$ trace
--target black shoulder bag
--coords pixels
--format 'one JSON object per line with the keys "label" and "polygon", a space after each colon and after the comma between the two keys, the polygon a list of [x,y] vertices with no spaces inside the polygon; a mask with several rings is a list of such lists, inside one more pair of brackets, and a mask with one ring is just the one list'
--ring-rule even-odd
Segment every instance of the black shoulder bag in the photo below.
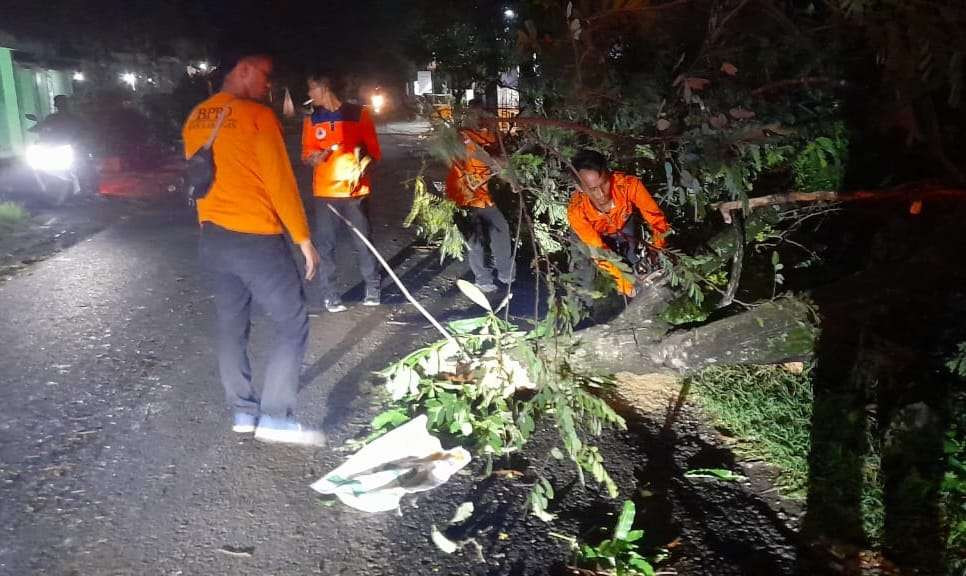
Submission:
{"label": "black shoulder bag", "polygon": [[229,111],[227,104],[221,111],[206,143],[194,154],[187,160],[185,168],[185,184],[189,204],[193,204],[204,197],[209,193],[215,177],[215,166],[213,154],[213,145],[216,137]]}

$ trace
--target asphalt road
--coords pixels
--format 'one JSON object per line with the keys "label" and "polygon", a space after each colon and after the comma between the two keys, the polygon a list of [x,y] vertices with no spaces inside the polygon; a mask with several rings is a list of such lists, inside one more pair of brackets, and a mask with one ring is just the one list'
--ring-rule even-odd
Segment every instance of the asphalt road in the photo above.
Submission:
{"label": "asphalt road", "polygon": [[[262,445],[230,431],[210,339],[212,305],[200,279],[196,256],[198,232],[191,213],[168,206],[127,218],[0,284],[0,426],[0,574],[369,574],[393,539],[385,533],[393,515],[370,516],[322,506],[307,486],[344,458],[336,449],[366,423],[375,409],[371,374],[426,334],[426,325],[393,289],[386,288],[386,306],[363,309],[358,275],[348,245],[340,253],[346,299],[357,304],[339,316],[319,311],[317,289],[307,287],[314,309],[299,417],[309,424],[325,428],[332,445],[319,451]],[[375,168],[372,210],[375,242],[426,302],[455,302],[451,284],[462,267],[441,268],[436,255],[411,249],[412,233],[400,227],[411,197],[401,184],[420,168],[411,154],[412,135],[384,135],[385,159]],[[256,366],[271,327],[256,319],[253,344]]]}

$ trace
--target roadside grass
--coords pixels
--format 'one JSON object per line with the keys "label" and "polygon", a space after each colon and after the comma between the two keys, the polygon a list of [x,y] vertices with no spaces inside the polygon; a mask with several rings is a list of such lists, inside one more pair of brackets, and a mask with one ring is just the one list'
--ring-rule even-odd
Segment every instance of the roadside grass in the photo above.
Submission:
{"label": "roadside grass", "polygon": [[[720,430],[736,439],[735,451],[741,458],[760,458],[777,469],[778,475],[776,486],[785,497],[800,501],[806,500],[809,483],[809,469],[814,403],[810,370],[797,375],[777,366],[727,366],[712,367],[688,377],[687,381],[697,402]],[[885,516],[882,485],[879,472],[881,464],[880,445],[870,432],[863,460],[863,488],[861,505],[864,531],[870,543],[877,545],[881,540]],[[843,471],[852,469],[852,463],[846,461],[854,455],[844,450],[841,454]],[[875,422],[866,422],[866,431],[875,430]],[[836,427],[841,423],[826,422],[821,424]],[[828,462],[833,470],[838,467],[834,462]]]}
{"label": "roadside grass", "polygon": [[[947,538],[946,542],[947,576],[960,576],[966,573],[966,392],[960,392],[954,396],[951,406],[951,416],[945,444],[946,468],[941,491]],[[966,363],[961,367],[966,371]]]}
{"label": "roadside grass", "polygon": [[24,226],[29,218],[28,212],[19,204],[12,202],[0,202],[0,234],[8,234]]}
{"label": "roadside grass", "polygon": [[804,499],[808,482],[808,462],[813,401],[810,376],[806,373],[795,375],[779,367],[765,366],[729,366],[709,368],[687,378],[699,404],[711,417],[716,427],[737,440],[735,451],[740,457],[761,458],[779,470],[778,487],[786,497]]}

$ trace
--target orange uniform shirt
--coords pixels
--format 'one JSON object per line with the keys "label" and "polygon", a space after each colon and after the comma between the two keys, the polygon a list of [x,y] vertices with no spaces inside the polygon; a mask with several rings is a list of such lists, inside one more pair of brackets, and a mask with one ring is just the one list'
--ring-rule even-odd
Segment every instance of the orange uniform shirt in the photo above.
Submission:
{"label": "orange uniform shirt", "polygon": [[309,227],[282,135],[281,126],[271,109],[254,101],[236,98],[220,91],[200,104],[190,114],[182,130],[185,157],[190,157],[202,147],[208,139],[224,106],[230,109],[213,144],[215,176],[211,190],[197,205],[199,222],[211,222],[223,228],[237,232],[266,235],[282,234],[286,229],[295,243],[309,239]]}
{"label": "orange uniform shirt", "polygon": [[[614,208],[606,213],[599,212],[587,194],[578,191],[572,196],[568,209],[568,219],[573,230],[584,243],[595,248],[606,248],[602,236],[614,235],[621,231],[628,219],[636,208],[652,231],[652,244],[661,249],[665,244],[664,235],[669,231],[670,227],[662,211],[640,180],[634,176],[617,172],[613,172],[610,179],[610,189],[614,202]],[[609,261],[598,261],[598,267],[614,276],[621,294],[629,294],[633,286]]]}
{"label": "orange uniform shirt", "polygon": [[488,181],[492,174],[489,165],[481,159],[480,153],[482,149],[495,143],[497,138],[487,130],[466,130],[460,131],[460,136],[464,139],[465,151],[465,156],[453,162],[446,180],[446,190],[448,197],[461,207],[471,207],[484,208],[494,205],[488,190]]}
{"label": "orange uniform shirt", "polygon": [[317,108],[303,120],[302,141],[302,161],[315,152],[332,150],[327,160],[315,166],[313,176],[313,194],[317,197],[358,197],[368,195],[371,190],[370,179],[366,173],[359,174],[360,166],[359,160],[367,156],[373,161],[378,161],[382,155],[374,125],[367,109],[361,106],[345,103],[335,112],[322,108]]}

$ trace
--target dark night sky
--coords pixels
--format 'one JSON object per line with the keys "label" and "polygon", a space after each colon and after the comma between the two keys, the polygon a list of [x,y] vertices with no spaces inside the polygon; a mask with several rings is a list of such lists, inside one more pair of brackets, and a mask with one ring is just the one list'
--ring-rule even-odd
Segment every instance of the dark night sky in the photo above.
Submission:
{"label": "dark night sky", "polygon": [[217,51],[224,46],[242,46],[272,51],[286,67],[299,68],[335,61],[352,62],[358,68],[391,72],[403,65],[399,59],[398,45],[417,11],[411,0],[295,1],[291,0],[56,0],[49,2],[30,0],[0,0],[1,27],[17,36],[32,37],[59,44],[95,45],[106,49],[166,52],[173,38],[184,37],[203,41]]}

